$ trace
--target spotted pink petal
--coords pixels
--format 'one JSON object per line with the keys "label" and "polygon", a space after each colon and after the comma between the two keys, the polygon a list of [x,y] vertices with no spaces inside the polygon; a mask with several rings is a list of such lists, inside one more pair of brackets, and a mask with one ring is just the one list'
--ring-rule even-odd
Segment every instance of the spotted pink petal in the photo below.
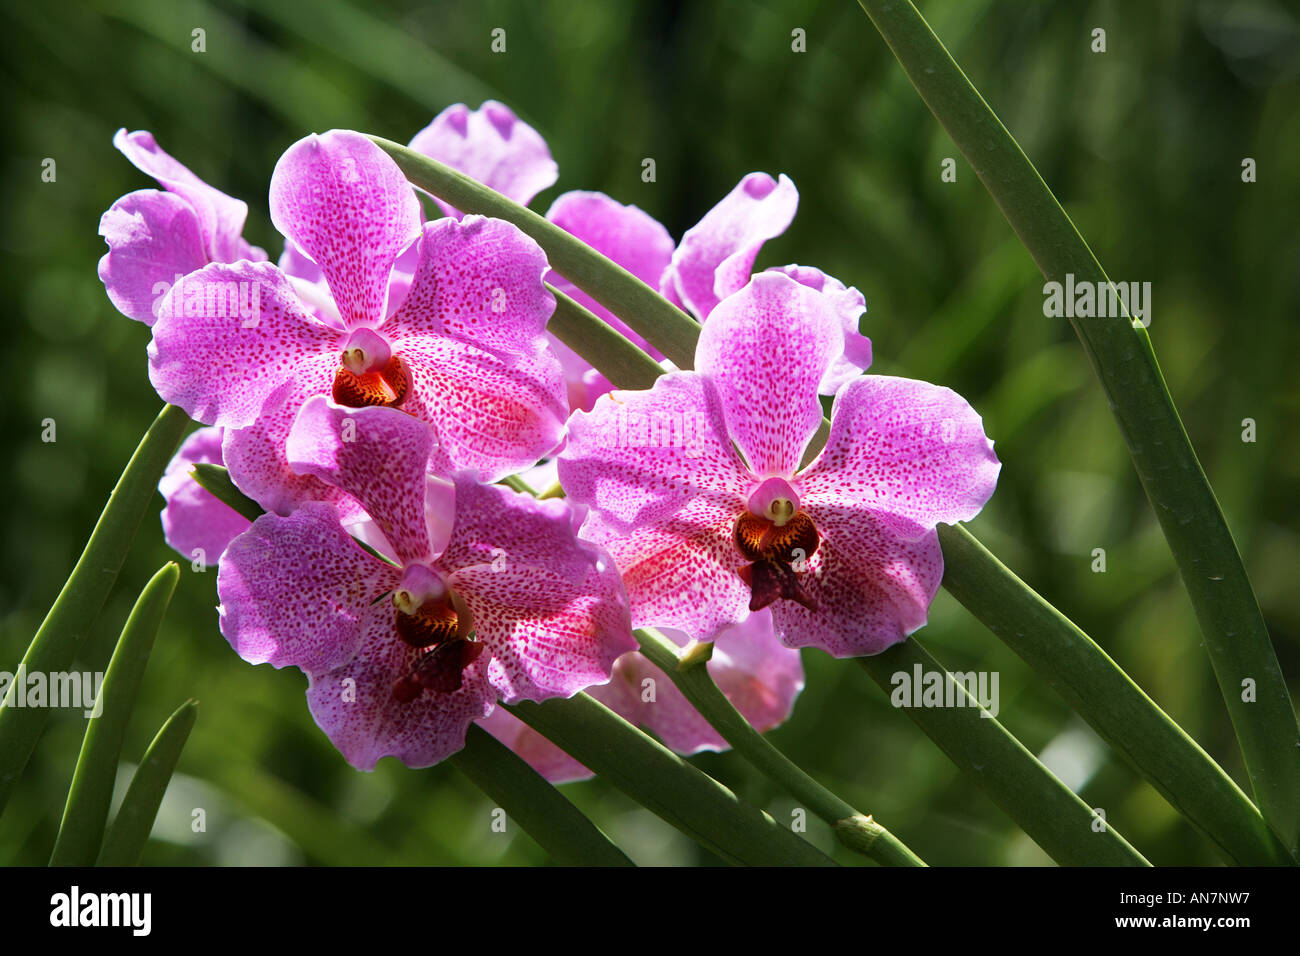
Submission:
{"label": "spotted pink petal", "polygon": [[252,664],[268,662],[277,667],[296,666],[309,673],[328,671],[353,659],[362,643],[362,625],[375,599],[400,583],[401,570],[368,554],[341,528],[338,510],[329,503],[306,503],[287,518],[266,513],[230,544],[222,558],[217,578],[221,631],[238,653]]}
{"label": "spotted pink petal", "polygon": [[490,715],[478,721],[479,725],[508,747],[553,785],[591,778],[592,772],[545,737],[514,716],[505,707],[496,707]]}
{"label": "spotted pink petal", "polygon": [[702,494],[747,495],[753,480],[728,439],[722,408],[717,395],[703,376],[692,371],[661,376],[648,391],[617,391],[599,399],[591,412],[574,414],[570,419],[568,442],[558,457],[558,474],[567,495],[600,511],[603,522],[622,530],[667,519],[691,499]]}
{"label": "spotted pink petal", "polygon": [[287,515],[304,501],[334,501],[344,513],[345,522],[354,518],[360,509],[343,494],[314,476],[299,474],[290,467],[286,455],[285,446],[298,410],[309,397],[328,391],[338,362],[338,355],[326,353],[306,359],[294,369],[294,377],[287,380],[269,395],[255,421],[244,428],[226,430],[223,445],[223,458],[235,484],[266,511]]}
{"label": "spotted pink petal", "polygon": [[164,400],[182,407],[190,417],[207,424],[237,429],[254,422],[271,392],[322,353],[340,354],[345,333],[331,329],[306,313],[284,275],[273,264],[245,262],[230,264],[210,264],[174,285],[163,300],[148,349],[150,381]]}
{"label": "spotted pink petal", "polygon": [[166,543],[188,560],[199,560],[205,563],[214,562],[236,536],[249,528],[250,521],[200,486],[190,474],[194,465],[200,463],[222,464],[221,448],[223,431],[215,427],[205,427],[197,430],[184,441],[167,467],[158,487],[166,503],[161,518]]}
{"label": "spotted pink petal", "polygon": [[429,426],[396,409],[380,407],[348,408],[339,405],[319,394],[302,405],[286,443],[286,458],[296,472],[313,476],[353,496],[379,527],[401,563],[428,562],[434,557],[425,518],[426,469],[432,446]]}
{"label": "spotted pink petal", "polygon": [[757,274],[746,287],[721,302],[702,329],[696,352],[696,368],[708,378],[720,396],[729,435],[736,443],[756,477],[792,476],[808,443],[823,419],[817,388],[833,362],[843,351],[843,331],[826,297],[776,271]]}
{"label": "spotted pink petal", "polygon": [[333,130],[324,134],[307,136],[290,147],[278,161],[271,179],[270,208],[274,225],[320,267],[346,326],[376,325],[384,318],[389,276],[397,256],[417,236],[421,221],[419,200],[395,162],[369,139],[353,131]]}
{"label": "spotted pink petal", "polygon": [[767,270],[783,273],[801,284],[820,292],[828,298],[834,311],[841,321],[844,335],[844,352],[831,365],[820,383],[819,392],[823,395],[835,395],[843,384],[861,375],[871,364],[872,356],[870,340],[859,332],[860,317],[866,312],[865,298],[856,288],[846,287],[836,279],[813,267],[792,265]]}
{"label": "spotted pink petal", "polygon": [[928,608],[939,587],[943,571],[943,559],[936,532],[897,516],[881,516],[860,505],[826,504],[805,499],[804,506],[815,522],[821,537],[820,545],[799,576],[800,583],[819,605],[813,612],[790,600],[779,600],[771,606],[774,629],[782,641],[789,647],[815,646],[838,658],[876,654],[899,642],[926,623]]}
{"label": "spotted pink petal", "polygon": [[490,652],[487,677],[506,703],[570,695],[607,681],[615,659],[635,646],[628,618],[627,601],[616,569],[604,550],[575,536],[575,514],[567,501],[540,501],[499,486],[481,485],[462,475],[456,481],[456,518],[448,545],[436,564],[470,608],[477,636]]}
{"label": "spotted pink petal", "polygon": [[193,209],[182,197],[156,190],[140,190],[121,197],[101,218],[99,232],[109,246],[109,251],[99,260],[98,273],[114,306],[126,316],[152,326],[156,319],[156,310],[166,292],[178,278],[202,268],[208,261],[199,222]]}
{"label": "spotted pink petal", "polygon": [[558,362],[550,351],[511,362],[474,345],[445,337],[412,335],[393,342],[393,352],[405,361],[413,383],[403,409],[433,427],[437,444],[433,467],[440,471],[475,469],[483,481],[495,481],[533,465],[561,442],[567,409]]}
{"label": "spotted pink petal", "polygon": [[926,527],[973,519],[993,493],[1001,467],[978,415],[966,400],[948,388],[908,379],[870,374],[852,381],[835,398],[829,442],[817,460],[799,477],[799,485],[807,499],[873,509],[906,518]]}
{"label": "spotted pink petal", "polygon": [[123,127],[114,136],[114,145],[139,169],[156,180],[169,192],[181,198],[194,210],[206,255],[203,261],[232,262],[247,258],[266,259],[264,251],[250,246],[241,237],[248,210],[246,204],[210,186],[160,148],[152,134],[146,131],[127,132]]}
{"label": "spotted pink petal", "polygon": [[694,497],[670,518],[622,532],[602,523],[600,512],[593,512],[582,529],[584,536],[607,547],[624,578],[634,627],[672,627],[700,641],[713,640],[721,630],[745,618],[751,593],[737,573],[745,562],[732,540],[735,522],[745,507],[743,498],[710,494]]}
{"label": "spotted pink petal", "polygon": [[469,724],[493,712],[495,693],[483,675],[483,657],[462,672],[462,687],[454,693],[426,693],[411,702],[396,701],[391,688],[398,675],[408,672],[417,652],[394,637],[392,629],[392,606],[382,601],[367,613],[357,654],[349,662],[333,671],[309,673],[308,704],[313,718],[351,765],[360,770],[373,770],[380,759],[391,755],[412,769],[430,766],[463,748]]}
{"label": "spotted pink petal", "polygon": [[[526,205],[541,191],[554,184],[558,177],[558,169],[545,142],[538,132],[520,119],[504,104],[488,99],[475,111],[462,104],[456,104],[444,110],[411,140],[409,147],[465,174],[516,202]],[[460,212],[441,200],[436,200],[446,216],[459,218]]]}
{"label": "spotted pink petal", "polygon": [[750,173],[731,192],[683,236],[661,281],[661,287],[674,293],[670,297],[682,303],[702,322],[709,317],[718,302],[748,284],[756,257],[764,242],[783,233],[793,219],[798,203],[798,193],[793,183],[784,174],[776,181],[765,173]]}
{"label": "spotted pink petal", "polygon": [[556,307],[554,298],[541,281],[549,267],[544,253],[537,243],[511,224],[495,219],[469,215],[462,221],[443,219],[425,225],[418,262],[409,292],[401,308],[379,327],[383,335],[398,348],[405,337],[434,335],[455,339],[495,353],[506,360],[540,355],[546,348],[545,325]]}

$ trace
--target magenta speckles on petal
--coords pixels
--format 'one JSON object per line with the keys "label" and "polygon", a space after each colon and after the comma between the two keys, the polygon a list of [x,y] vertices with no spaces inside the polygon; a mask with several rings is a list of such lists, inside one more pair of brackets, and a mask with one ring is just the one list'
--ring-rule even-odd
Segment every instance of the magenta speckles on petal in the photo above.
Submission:
{"label": "magenta speckles on petal", "polygon": [[345,334],[328,327],[306,313],[283,273],[269,263],[210,264],[174,285],[163,300],[148,351],[150,380],[162,398],[183,408],[196,421],[237,429],[254,422],[271,392],[322,353],[340,353]]}
{"label": "magenta speckles on petal", "polygon": [[843,329],[824,296],[779,273],[764,272],[754,277],[744,289],[723,301],[704,326],[697,346],[696,368],[714,384],[722,400],[728,430],[756,476],[792,476],[802,454],[823,418],[817,388],[830,365],[843,351]]}
{"label": "magenta speckles on petal", "polygon": [[350,326],[382,320],[391,269],[399,253],[416,238],[421,223],[418,198],[394,161],[368,138],[352,131],[335,130],[319,135],[312,134],[290,147],[277,163],[271,182],[270,199],[272,220],[277,228],[320,267],[345,323]]}
{"label": "magenta speckles on petal", "polygon": [[376,522],[402,563],[433,559],[425,515],[426,470],[433,444],[429,426],[400,411],[377,407],[354,409],[342,407],[319,395],[307,400],[298,414],[285,446],[288,462],[296,472],[315,477],[353,496]]}
{"label": "magenta speckles on petal", "polygon": [[869,507],[933,528],[938,522],[951,523],[973,519],[993,493],[1001,466],[984,431],[981,418],[962,397],[949,389],[909,379],[873,375],[860,378],[846,386],[836,398],[828,443],[818,458],[799,478],[808,499]]}

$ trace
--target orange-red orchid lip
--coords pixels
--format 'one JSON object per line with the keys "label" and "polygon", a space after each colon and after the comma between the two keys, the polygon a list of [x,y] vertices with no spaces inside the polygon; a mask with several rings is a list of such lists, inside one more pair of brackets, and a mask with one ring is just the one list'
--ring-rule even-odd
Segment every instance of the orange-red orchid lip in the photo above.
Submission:
{"label": "orange-red orchid lip", "polygon": [[384,366],[376,371],[355,373],[341,363],[336,372],[332,390],[332,397],[337,404],[355,408],[374,406],[399,407],[405,400],[409,391],[409,373],[399,356],[393,354]]}

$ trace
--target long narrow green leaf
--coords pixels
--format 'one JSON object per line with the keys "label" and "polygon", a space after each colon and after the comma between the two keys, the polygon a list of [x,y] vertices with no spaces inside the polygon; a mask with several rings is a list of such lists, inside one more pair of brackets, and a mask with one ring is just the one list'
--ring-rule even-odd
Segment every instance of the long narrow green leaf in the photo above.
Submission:
{"label": "long narrow green leaf", "polygon": [[700,844],[733,864],[817,866],[835,865],[831,859],[765,813],[743,802],[731,791],[584,693],[568,699],[553,699],[541,704],[522,702],[508,708],[514,714],[601,777]]}
{"label": "long narrow green leaf", "polygon": [[699,325],[689,316],[674,306],[655,290],[566,231],[475,180],[409,148],[379,137],[370,138],[393,157],[410,182],[465,212],[492,216],[511,222],[539,243],[546,251],[549,262],[555,270],[613,312],[680,368],[692,368]]}
{"label": "long narrow green leaf", "polygon": [[962,526],[939,526],[939,536],[945,558],[944,587],[978,619],[1050,683],[1075,710],[1181,813],[1239,864],[1250,865],[1280,865],[1293,863],[1254,805],[1224,771],[1117,666],[1114,661],[1081,630],[998,561]]}
{"label": "long narrow green leaf", "polygon": [[134,775],[115,818],[106,836],[96,866],[132,866],[138,863],[151,831],[160,805],[197,715],[198,701],[190,700],[180,706],[166,721],[147,749]]}
{"label": "long narrow green leaf", "polygon": [[167,404],[150,426],[115,486],[81,556],[25,654],[0,709],[0,814],[27,762],[48,717],[49,708],[13,706],[20,680],[28,674],[67,671],[114,584],[134,535],[155,492],[157,484],[189,421],[183,410]]}
{"label": "long narrow green leaf", "polygon": [[903,673],[911,680],[918,674],[941,673],[946,701],[950,692],[957,706],[911,706],[901,709],[938,745],[961,770],[976,779],[988,795],[1053,859],[1063,865],[1148,866],[1147,861],[1106,821],[1100,817],[1054,775],[968,693],[963,682],[957,680],[913,638],[874,656],[858,658],[858,662],[886,693],[895,691],[894,674]]}
{"label": "long narrow green leaf", "polygon": [[260,505],[245,495],[238,488],[230,477],[227,469],[223,466],[210,463],[198,463],[193,466],[191,473],[194,481],[219,500],[250,521],[254,521],[264,513]]}
{"label": "long narrow green leaf", "polygon": [[556,299],[556,309],[547,324],[547,329],[568,346],[581,354],[611,382],[624,389],[649,389],[663,370],[660,365],[627,338],[583,306],[553,287],[547,286]]}
{"label": "long narrow green leaf", "polygon": [[632,862],[593,823],[521,758],[478,725],[471,725],[465,747],[450,758],[451,763],[504,809],[509,816],[562,866],[633,866]]}
{"label": "long narrow green leaf", "polygon": [[127,725],[133,709],[135,698],[160,626],[180,576],[178,564],[170,562],[161,568],[142,590],[120,636],[94,706],[96,714],[90,718],[49,865],[92,866],[100,850]]}
{"label": "long narrow green leaf", "polygon": [[721,691],[708,672],[705,661],[684,657],[676,645],[652,628],[637,631],[641,653],[668,675],[689,702],[729,744],[758,770],[783,787],[833,828],[837,837],[844,845],[887,866],[926,866],[925,862],[900,840],[870,815],[862,813],[805,773],[750,724]]}
{"label": "long narrow green leaf", "polygon": [[[1124,318],[1070,318],[1101,383],[1139,477],[1155,511],[1187,589],[1263,815],[1293,854],[1300,849],[1300,725],[1257,601],[1226,521],[1183,427],[1160,370],[1146,329]],[[1067,275],[1108,289],[1110,281],[1093,253],[1023,151],[909,0],[859,0],[930,110],[958,146],[1048,280],[1065,283]]]}

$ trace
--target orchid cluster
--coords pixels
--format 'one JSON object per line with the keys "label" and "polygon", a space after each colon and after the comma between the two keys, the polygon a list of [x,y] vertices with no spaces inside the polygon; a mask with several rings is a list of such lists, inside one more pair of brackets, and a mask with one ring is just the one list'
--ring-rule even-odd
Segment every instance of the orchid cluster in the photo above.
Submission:
{"label": "orchid cluster", "polygon": [[[370,770],[385,755],[422,768],[458,752],[476,721],[556,782],[586,775],[586,768],[499,706],[588,693],[682,754],[726,748],[722,738],[638,649],[634,629],[654,628],[679,645],[714,644],[708,673],[758,731],[784,722],[804,684],[799,649],[812,646],[839,658],[877,654],[922,627],[944,570],[936,526],[974,518],[994,491],[1000,466],[975,410],[949,388],[870,373],[871,344],[859,329],[866,307],[863,294],[808,265],[753,271],[760,249],[792,223],[799,196],[788,177],[751,173],[677,241],[648,213],[598,192],[570,191],[556,198],[544,217],[636,276],[702,325],[693,370],[678,370],[627,324],[552,268],[542,248],[512,223],[462,212],[415,189],[389,154],[362,134],[337,130],[299,140],[282,155],[270,179],[269,213],[285,244],[276,262],[242,238],[248,206],[206,184],[143,132],[118,132],[115,145],[162,188],[128,193],[105,212],[99,229],[109,248],[98,268],[110,300],[124,315],[150,326],[149,377],[159,395],[204,425],[183,443],[161,483],[165,540],[189,561],[217,560],[220,631],[244,660],[303,671],[311,715],[351,765]],[[544,139],[499,102],[447,108],[409,146],[525,206],[560,177]],[[584,357],[546,331],[557,302],[550,288],[576,299],[664,367],[650,390],[619,391]],[[235,486],[265,512],[251,522],[193,480],[197,463],[223,464]],[[541,498],[519,489],[559,485]]]}

